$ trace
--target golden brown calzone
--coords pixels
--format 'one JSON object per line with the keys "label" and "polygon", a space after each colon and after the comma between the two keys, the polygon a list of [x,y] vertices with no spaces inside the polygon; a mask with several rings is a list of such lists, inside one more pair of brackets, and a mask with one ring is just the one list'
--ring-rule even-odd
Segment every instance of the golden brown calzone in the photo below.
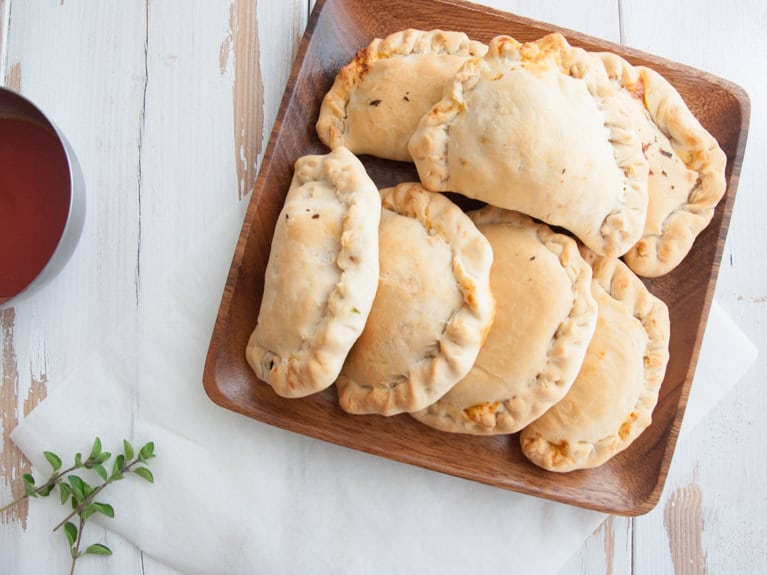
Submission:
{"label": "golden brown calzone", "polygon": [[347,412],[391,415],[423,408],[445,393],[469,371],[492,324],[496,304],[488,284],[493,251],[488,242],[464,212],[445,196],[425,190],[419,183],[406,183],[381,191],[383,206],[380,229],[380,277],[378,289],[365,329],[348,356],[337,382],[340,406]]}
{"label": "golden brown calzone", "polygon": [[576,242],[571,237],[553,232],[547,225],[539,223],[520,213],[489,207],[469,214],[493,247],[493,263],[491,271],[491,288],[496,298],[496,314],[494,323],[471,371],[447,393],[428,407],[412,414],[416,419],[440,430],[481,435],[514,433],[538,417],[566,394],[579,371],[596,324],[597,306],[591,294],[592,273],[589,265],[580,255]]}
{"label": "golden brown calzone", "polygon": [[411,161],[407,147],[408,142],[420,119],[442,95],[444,87],[467,58],[484,54],[487,48],[484,44],[471,40],[462,32],[408,29],[375,40],[366,48],[358,52],[353,60],[341,69],[333,85],[323,100],[316,128],[321,141],[332,148],[342,144],[357,154],[369,154],[392,160]]}
{"label": "golden brown calzone", "polygon": [[348,149],[341,147],[326,155],[304,156],[296,162],[294,175],[275,229],[264,280],[264,292],[256,326],[247,345],[246,358],[258,377],[270,384],[279,395],[287,397],[303,396],[325,389],[334,382],[351,347],[361,333],[373,302],[378,280],[378,228],[381,210],[378,190],[361,163]]}
{"label": "golden brown calzone", "polygon": [[422,118],[408,145],[425,188],[458,192],[496,206],[522,212],[551,224],[568,229],[597,253],[620,256],[639,240],[646,216],[648,167],[639,140],[628,122],[603,67],[581,49],[570,46],[560,34],[552,34],[524,45],[505,35],[493,39],[484,58],[471,58],[461,69],[444,97]]}
{"label": "golden brown calzone", "polygon": [[629,115],[632,128],[638,133],[649,164],[648,190],[649,200],[647,216],[642,237],[625,255],[625,260],[635,273],[647,277],[657,277],[674,269],[689,252],[696,237],[711,221],[716,206],[724,194],[726,186],[725,177],[726,157],[715,139],[700,123],[690,110],[677,90],[661,75],[647,67],[633,66],[615,53],[598,53],[600,58]]}
{"label": "golden brown calzone", "polygon": [[598,322],[581,370],[567,395],[538,419],[521,431],[520,440],[523,453],[535,464],[548,470],[561,472],[598,466],[629,446],[650,424],[652,412],[656,404],[669,356],[670,325],[667,306],[649,292],[640,279],[621,260],[596,256],[592,253],[585,256],[593,265],[593,293],[598,305]]}

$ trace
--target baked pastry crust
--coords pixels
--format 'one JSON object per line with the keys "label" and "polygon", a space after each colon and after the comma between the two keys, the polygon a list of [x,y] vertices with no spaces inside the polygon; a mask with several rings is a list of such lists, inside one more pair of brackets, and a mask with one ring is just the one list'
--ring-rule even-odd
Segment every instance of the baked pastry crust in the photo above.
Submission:
{"label": "baked pastry crust", "polygon": [[302,397],[329,387],[335,381],[349,350],[362,331],[373,301],[378,281],[378,229],[381,208],[378,190],[361,163],[348,149],[341,147],[326,155],[305,156],[296,161],[294,175],[276,225],[265,275],[263,297],[256,326],[247,344],[246,359],[258,377],[271,385],[278,394],[285,397]]}
{"label": "baked pastry crust", "polygon": [[541,415],[566,394],[579,371],[596,324],[597,305],[591,293],[592,273],[590,265],[581,257],[576,242],[571,237],[558,233],[522,214],[493,207],[488,207],[469,214],[479,229],[489,240],[494,252],[490,286],[496,296],[496,315],[493,325],[470,373],[436,402],[412,415],[421,422],[444,431],[483,435],[514,433]]}
{"label": "baked pastry crust", "polygon": [[445,95],[421,120],[408,145],[424,187],[438,191],[450,190],[507,209],[519,211],[569,230],[597,253],[620,256],[638,241],[641,235],[647,210],[647,164],[638,138],[629,127],[603,67],[583,49],[571,47],[561,34],[550,34],[536,41],[522,44],[507,36],[494,37],[484,58],[472,58],[461,68]]}
{"label": "baked pastry crust", "polygon": [[484,54],[487,48],[484,44],[471,40],[462,32],[435,30],[427,31],[407,29],[373,41],[367,48],[360,50],[348,64],[341,69],[322,103],[316,129],[321,141],[331,148],[344,145],[357,154],[369,154],[392,160],[412,161],[406,145],[420,119],[442,95],[443,88],[467,58]]}
{"label": "baked pastry crust", "polygon": [[599,466],[627,447],[650,425],[652,412],[657,402],[669,355],[668,348],[670,329],[668,310],[664,303],[648,291],[640,279],[621,260],[596,256],[592,253],[584,255],[593,265],[593,292],[599,308],[597,326],[587,352],[581,371],[567,395],[538,419],[521,431],[520,440],[523,454],[535,464],[548,470],[562,472]]}
{"label": "baked pastry crust", "polygon": [[336,383],[340,405],[346,412],[358,414],[369,413],[389,415],[421,409],[443,395],[470,370],[491,326],[495,311],[495,301],[490,290],[489,277],[493,255],[489,243],[463,211],[444,195],[427,191],[420,184],[408,182],[381,191],[383,208],[380,229],[380,277],[378,291],[364,331],[352,349]]}
{"label": "baked pastry crust", "polygon": [[596,57],[600,58],[611,81],[618,89],[618,93],[630,115],[632,126],[639,135],[649,164],[648,190],[649,200],[647,217],[642,237],[625,255],[624,259],[634,272],[645,277],[655,277],[668,273],[678,265],[690,250],[698,234],[710,223],[716,206],[726,191],[725,169],[726,156],[715,139],[700,123],[688,107],[677,90],[662,75],[647,67],[633,66],[620,56],[612,53],[597,53]]}

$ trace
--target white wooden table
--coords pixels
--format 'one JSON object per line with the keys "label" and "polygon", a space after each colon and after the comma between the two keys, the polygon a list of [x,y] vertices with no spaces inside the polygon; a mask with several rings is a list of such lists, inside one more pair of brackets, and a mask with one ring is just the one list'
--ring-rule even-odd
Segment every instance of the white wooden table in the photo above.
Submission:
{"label": "white wooden table", "polygon": [[[293,58],[311,8],[311,0],[0,0],[0,82],[25,94],[50,115],[76,148],[85,176],[88,196],[87,220],[79,248],[63,273],[39,296],[0,312],[0,502],[8,501],[30,466],[7,436],[15,425],[127,315],[133,313],[147,289],[160,281],[166,268],[213,222],[249,191],[268,139]],[[765,395],[761,387],[767,365],[763,358],[678,448],[661,502],[653,512],[634,519],[610,517],[564,567],[562,573],[757,573],[767,564],[767,480]],[[767,78],[767,4],[759,0],[611,0],[567,1],[493,0],[492,6],[618,42],[711,72],[744,86],[752,100],[751,128],[739,190],[715,297],[760,349],[767,348],[767,261],[762,255],[767,176]],[[65,544],[57,535],[40,541],[24,538],[29,513],[23,508],[0,516],[0,573],[62,573],[68,568],[54,548]],[[130,544],[111,536],[114,557],[80,562],[77,573],[168,573]]]}

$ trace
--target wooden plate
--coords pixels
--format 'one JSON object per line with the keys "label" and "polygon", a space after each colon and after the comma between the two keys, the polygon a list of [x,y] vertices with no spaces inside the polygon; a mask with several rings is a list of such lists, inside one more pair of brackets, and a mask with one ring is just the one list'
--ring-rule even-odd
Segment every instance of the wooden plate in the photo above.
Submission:
{"label": "wooden plate", "polygon": [[[649,511],[659,499],[679,432],[710,307],[741,166],[750,111],[748,97],[740,87],[701,71],[598,39],[494,10],[453,0],[414,2],[407,0],[319,0],[316,5],[300,47],[258,177],[227,280],[204,370],[204,388],[213,401],[221,406],[275,426],[384,457],[508,489],[615,514],[636,515]],[[551,31],[561,31],[571,43],[592,50],[613,50],[634,64],[650,65],[674,84],[703,125],[716,137],[728,157],[727,192],[707,229],[701,234],[685,261],[668,276],[647,282],[649,289],[669,305],[672,326],[669,364],[652,424],[631,447],[599,468],[562,474],[547,472],[529,463],[521,453],[517,436],[478,437],[444,433],[428,428],[406,415],[391,417],[346,415],[338,406],[335,387],[303,399],[281,399],[268,385],[258,380],[245,361],[244,351],[250,334],[255,325],[263,291],[263,279],[275,223],[288,188],[295,159],[308,153],[328,153],[316,136],[315,126],[322,97],[330,87],[338,70],[373,39],[408,28],[462,30],[474,39],[486,42],[498,34],[508,34],[522,41],[534,40]],[[363,157],[372,178],[382,187],[418,177],[411,165]]]}

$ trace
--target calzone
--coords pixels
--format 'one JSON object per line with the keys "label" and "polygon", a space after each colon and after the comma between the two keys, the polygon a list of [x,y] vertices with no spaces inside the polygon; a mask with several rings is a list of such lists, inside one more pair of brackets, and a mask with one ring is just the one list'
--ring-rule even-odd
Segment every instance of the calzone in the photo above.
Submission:
{"label": "calzone", "polygon": [[491,287],[496,298],[496,314],[494,323],[471,371],[447,393],[428,407],[412,414],[418,420],[439,430],[480,435],[514,433],[538,417],[566,394],[579,371],[596,324],[597,306],[591,292],[592,273],[589,265],[580,255],[577,244],[571,237],[552,231],[547,225],[535,222],[526,215],[493,207],[488,207],[469,214],[493,247],[493,264],[491,270]]}
{"label": "calzone", "polygon": [[492,39],[486,57],[468,59],[443,98],[422,118],[408,145],[424,187],[433,190],[450,190],[504,208],[522,212],[551,224],[566,228],[597,253],[620,256],[640,239],[646,215],[648,166],[639,139],[630,126],[603,68],[582,49],[570,46],[562,35],[552,34],[524,45],[505,35]]}
{"label": "calzone", "polygon": [[633,66],[615,53],[598,53],[600,58],[629,115],[632,127],[638,133],[649,164],[648,190],[649,200],[647,216],[642,237],[625,255],[624,259],[635,273],[647,277],[657,277],[674,269],[689,252],[696,237],[711,221],[716,206],[724,194],[726,187],[725,174],[726,156],[715,139],[700,123],[690,110],[679,93],[663,76],[647,67]]}
{"label": "calzone", "polygon": [[335,380],[351,347],[361,333],[372,305],[378,282],[378,228],[381,210],[378,190],[360,162],[348,149],[341,147],[326,155],[303,156],[295,164],[295,172],[276,225],[264,279],[264,291],[256,326],[247,344],[246,359],[258,377],[272,386],[280,396],[301,397],[329,387]]}
{"label": "calzone", "polygon": [[369,413],[389,415],[421,409],[443,395],[470,370],[491,326],[495,311],[495,301],[490,289],[490,271],[492,260],[492,248],[467,215],[446,196],[424,190],[420,184],[408,182],[381,191],[383,205],[380,228],[380,276],[378,289],[365,329],[351,351],[336,384],[340,405],[346,412],[358,414]]}
{"label": "calzone", "polygon": [[593,263],[593,291],[598,307],[597,325],[580,372],[567,395],[542,416],[522,430],[520,437],[522,451],[533,463],[548,470],[562,472],[599,466],[626,448],[650,425],[652,412],[656,404],[669,356],[668,348],[670,329],[667,305],[649,292],[640,279],[620,260],[586,254],[587,259]]}
{"label": "calzone", "polygon": [[340,70],[331,88],[323,100],[316,128],[321,141],[332,148],[342,144],[357,154],[369,154],[383,158],[402,161],[411,161],[407,144],[420,119],[442,95],[445,86],[459,68],[468,58],[484,54],[487,48],[484,44],[471,40],[462,32],[435,30],[427,31],[408,29],[374,40],[367,48],[360,50],[352,60]]}

